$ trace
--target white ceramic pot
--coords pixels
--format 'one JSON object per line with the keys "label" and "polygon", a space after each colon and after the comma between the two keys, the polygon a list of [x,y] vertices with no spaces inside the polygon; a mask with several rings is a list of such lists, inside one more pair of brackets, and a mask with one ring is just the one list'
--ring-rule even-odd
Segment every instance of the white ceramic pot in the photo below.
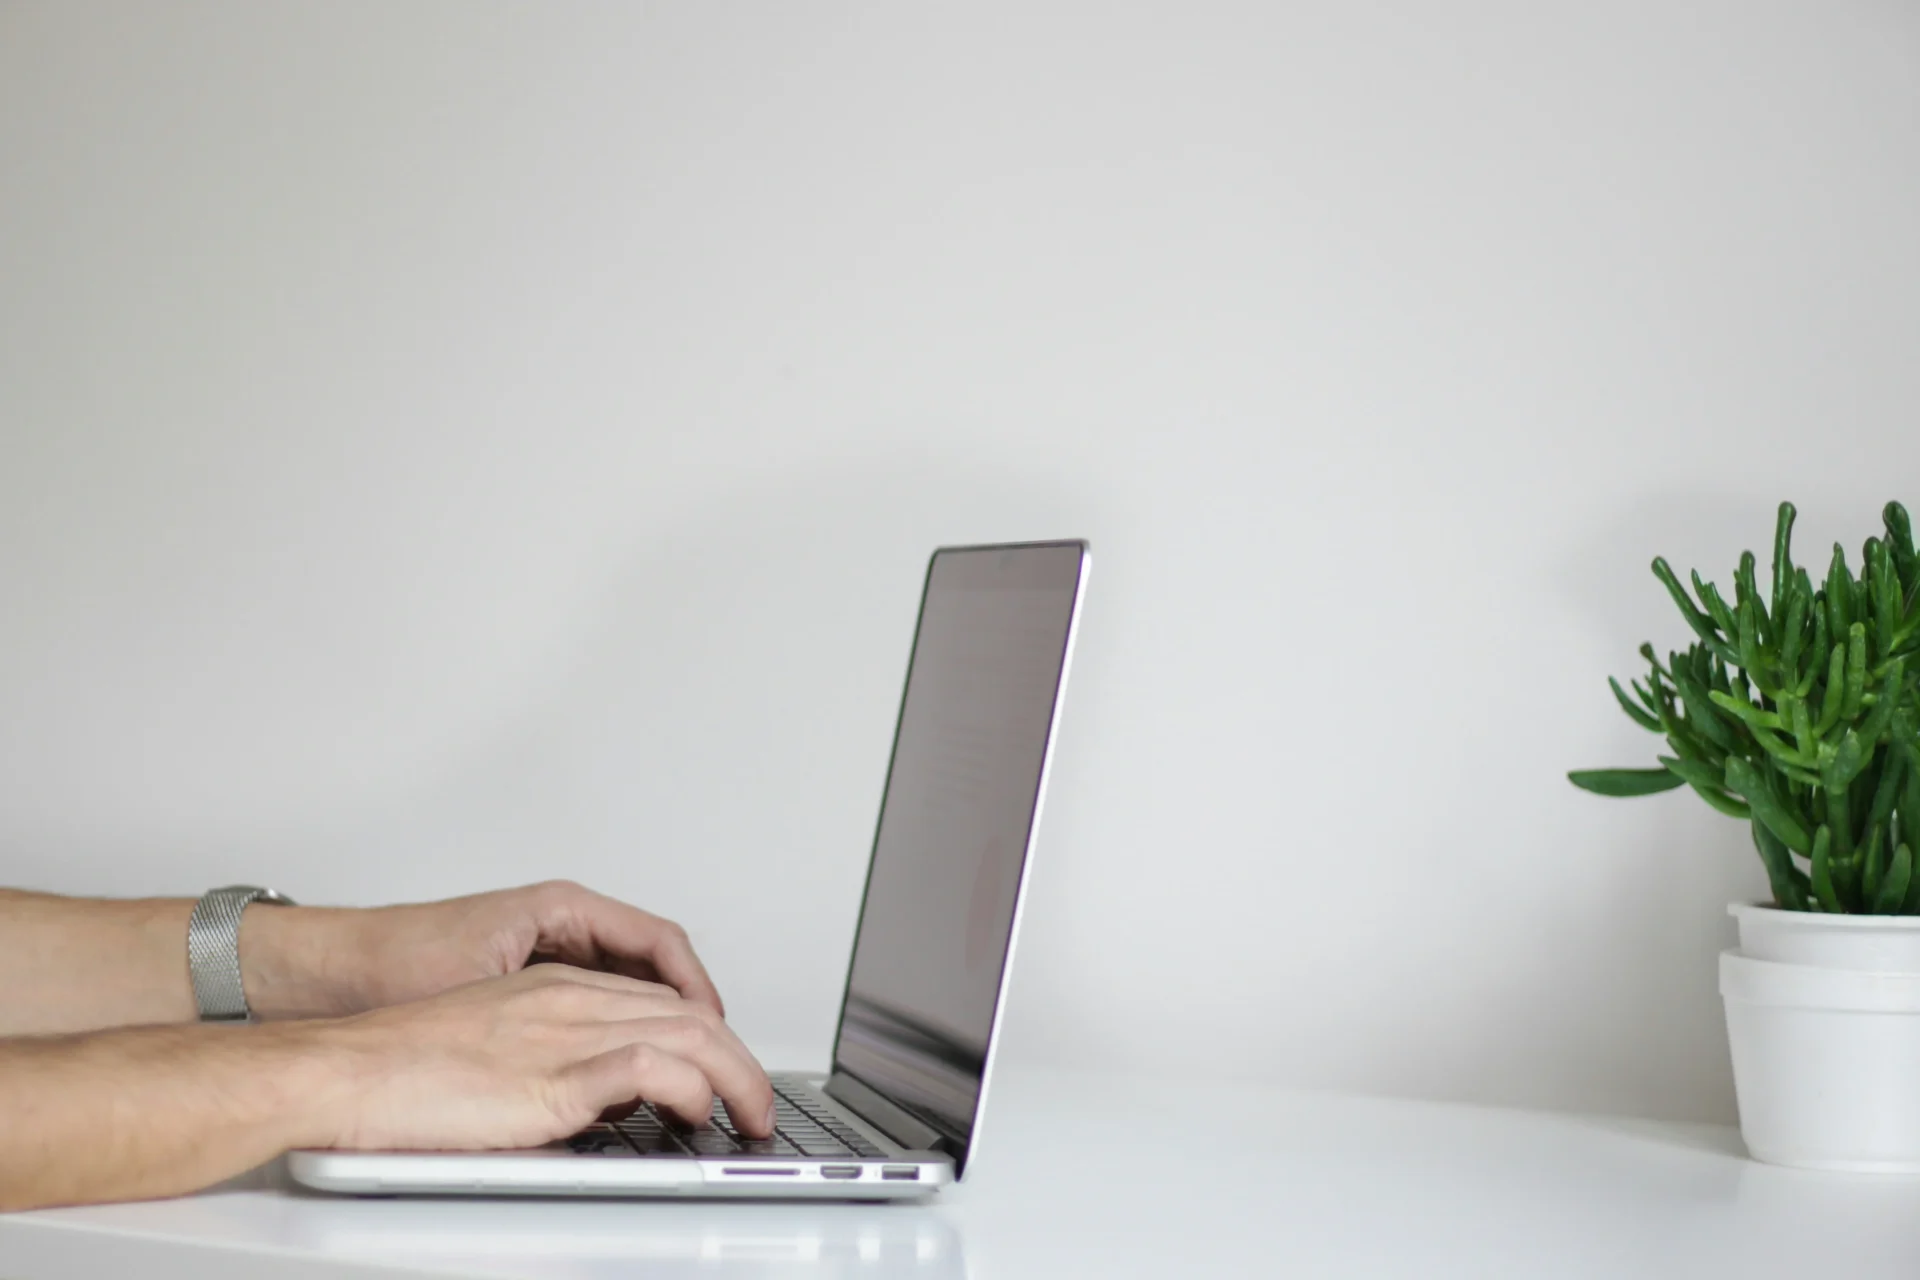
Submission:
{"label": "white ceramic pot", "polygon": [[[1724,997],[1743,1137],[1753,1157],[1769,1163],[1833,1171],[1920,1173],[1920,987],[1920,963],[1903,960],[1908,950],[1920,950],[1919,921],[1831,916],[1736,907],[1743,939],[1772,954],[1833,963],[1790,963],[1729,950],[1721,956],[1720,987]],[[1905,963],[1905,969],[1873,969],[1870,963]]]}
{"label": "white ceramic pot", "polygon": [[1831,915],[1822,913],[1790,911],[1757,905],[1733,904],[1728,912],[1737,919],[1741,954],[1756,959],[1824,968],[1892,973],[1920,974],[1920,916]]}

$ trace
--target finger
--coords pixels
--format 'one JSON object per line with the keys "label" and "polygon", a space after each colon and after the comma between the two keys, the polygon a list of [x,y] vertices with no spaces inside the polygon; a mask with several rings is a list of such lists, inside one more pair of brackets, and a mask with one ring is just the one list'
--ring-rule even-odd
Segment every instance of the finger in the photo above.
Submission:
{"label": "finger", "polygon": [[551,965],[553,973],[537,981],[525,982],[525,989],[512,996],[516,1015],[549,1029],[549,1033],[526,1047],[559,1056],[554,1066],[614,1047],[622,1041],[608,1029],[646,1018],[667,1018],[698,1014],[719,1023],[718,1014],[687,1001],[667,986],[601,973]]}
{"label": "finger", "polygon": [[576,963],[605,957],[614,970],[656,975],[687,999],[706,1004],[724,1016],[724,1003],[684,931],[677,923],[568,883],[551,889],[551,907],[542,924],[542,948]]}
{"label": "finger", "polygon": [[565,1017],[602,1023],[595,1040],[595,1052],[605,1052],[637,1038],[658,1042],[710,1071],[710,1082],[726,1102],[734,1123],[755,1136],[765,1136],[773,1129],[765,1114],[775,1097],[765,1071],[740,1037],[713,1008],[685,1000],[669,987],[568,965],[551,965],[551,974],[542,987],[575,1003],[563,1010]]}
{"label": "finger", "polygon": [[576,1115],[594,1115],[639,1100],[650,1101],[689,1125],[705,1123],[709,1118],[713,1095],[704,1072],[694,1064],[652,1044],[635,1041],[574,1064],[561,1073],[561,1084],[570,1091]]}
{"label": "finger", "polygon": [[735,1126],[748,1137],[769,1137],[773,1128],[773,1091],[765,1072],[728,1026],[709,1011],[698,1012],[688,1003],[686,1013],[678,1016],[643,1018],[608,1026],[609,1047],[623,1039],[653,1045],[700,1068],[712,1092],[723,1101]]}
{"label": "finger", "polygon": [[[650,966],[659,979],[679,992],[684,998],[707,1006],[720,1016],[725,1017],[725,1003],[682,927],[670,921],[660,920],[651,948],[646,955],[635,957]],[[601,944],[615,955],[625,955],[619,943],[609,938]]]}
{"label": "finger", "polygon": [[623,1103],[619,1103],[606,1108],[598,1115],[598,1121],[605,1123],[612,1123],[629,1118],[640,1109],[641,1103],[637,1098]]}
{"label": "finger", "polygon": [[683,998],[674,988],[662,983],[640,979],[622,974],[559,963],[549,963],[522,971],[521,981],[537,986],[565,984],[590,987],[637,996],[644,996],[678,1002]]}
{"label": "finger", "polygon": [[678,1048],[682,1042],[675,1037],[697,1037],[696,1030],[674,1025],[688,1019],[704,1024],[706,1034],[717,1039],[720,1047],[733,1061],[745,1063],[752,1069],[749,1087],[767,1078],[757,1059],[726,1021],[707,1007],[670,994],[665,1003],[648,1000],[619,1002],[616,994],[615,1001],[594,1011],[607,1019],[601,1026],[602,1048],[610,1048],[636,1035],[645,1038],[656,1033]]}

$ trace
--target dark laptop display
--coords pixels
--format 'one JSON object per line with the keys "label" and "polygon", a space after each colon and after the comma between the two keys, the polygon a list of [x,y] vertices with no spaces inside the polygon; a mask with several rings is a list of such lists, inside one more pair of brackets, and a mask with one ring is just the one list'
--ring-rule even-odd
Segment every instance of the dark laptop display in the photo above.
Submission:
{"label": "dark laptop display", "polygon": [[849,1075],[935,1129],[960,1166],[975,1125],[1038,807],[1084,566],[1084,543],[938,551],[930,565],[883,802],[834,1056],[834,1073]]}

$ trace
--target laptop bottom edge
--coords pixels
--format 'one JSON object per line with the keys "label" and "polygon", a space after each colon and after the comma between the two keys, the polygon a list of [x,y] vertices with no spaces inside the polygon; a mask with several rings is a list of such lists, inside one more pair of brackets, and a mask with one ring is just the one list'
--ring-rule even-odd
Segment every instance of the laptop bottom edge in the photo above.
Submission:
{"label": "laptop bottom edge", "polygon": [[295,1151],[288,1155],[288,1172],[295,1182],[316,1190],[340,1194],[384,1196],[403,1195],[574,1197],[655,1197],[874,1200],[913,1199],[931,1195],[952,1182],[952,1167],[944,1156],[912,1152],[884,1160],[800,1161],[646,1158],[599,1160],[541,1148],[524,1151],[461,1153]]}

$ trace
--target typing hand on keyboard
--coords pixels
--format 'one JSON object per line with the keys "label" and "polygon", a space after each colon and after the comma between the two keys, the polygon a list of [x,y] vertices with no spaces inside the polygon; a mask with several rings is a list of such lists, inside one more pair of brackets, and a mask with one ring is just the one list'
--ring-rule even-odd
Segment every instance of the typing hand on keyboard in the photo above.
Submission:
{"label": "typing hand on keyboard", "polygon": [[742,1136],[717,1101],[705,1127],[691,1127],[645,1104],[628,1117],[588,1129],[569,1140],[576,1151],[606,1154],[677,1155],[758,1155],[786,1157],[881,1157],[882,1152],[810,1092],[775,1082],[776,1132],[769,1139]]}
{"label": "typing hand on keyboard", "polygon": [[348,1018],[275,1028],[285,1034],[316,1037],[314,1059],[340,1064],[347,1077],[322,1093],[332,1111],[326,1140],[302,1145],[368,1149],[469,1149],[532,1146],[577,1133],[603,1113],[646,1099],[644,1113],[690,1125],[722,1116],[725,1137],[771,1138],[776,1118],[772,1088],[763,1070],[716,1012],[657,984],[557,965],[540,965],[506,977],[475,983],[427,1000]]}

